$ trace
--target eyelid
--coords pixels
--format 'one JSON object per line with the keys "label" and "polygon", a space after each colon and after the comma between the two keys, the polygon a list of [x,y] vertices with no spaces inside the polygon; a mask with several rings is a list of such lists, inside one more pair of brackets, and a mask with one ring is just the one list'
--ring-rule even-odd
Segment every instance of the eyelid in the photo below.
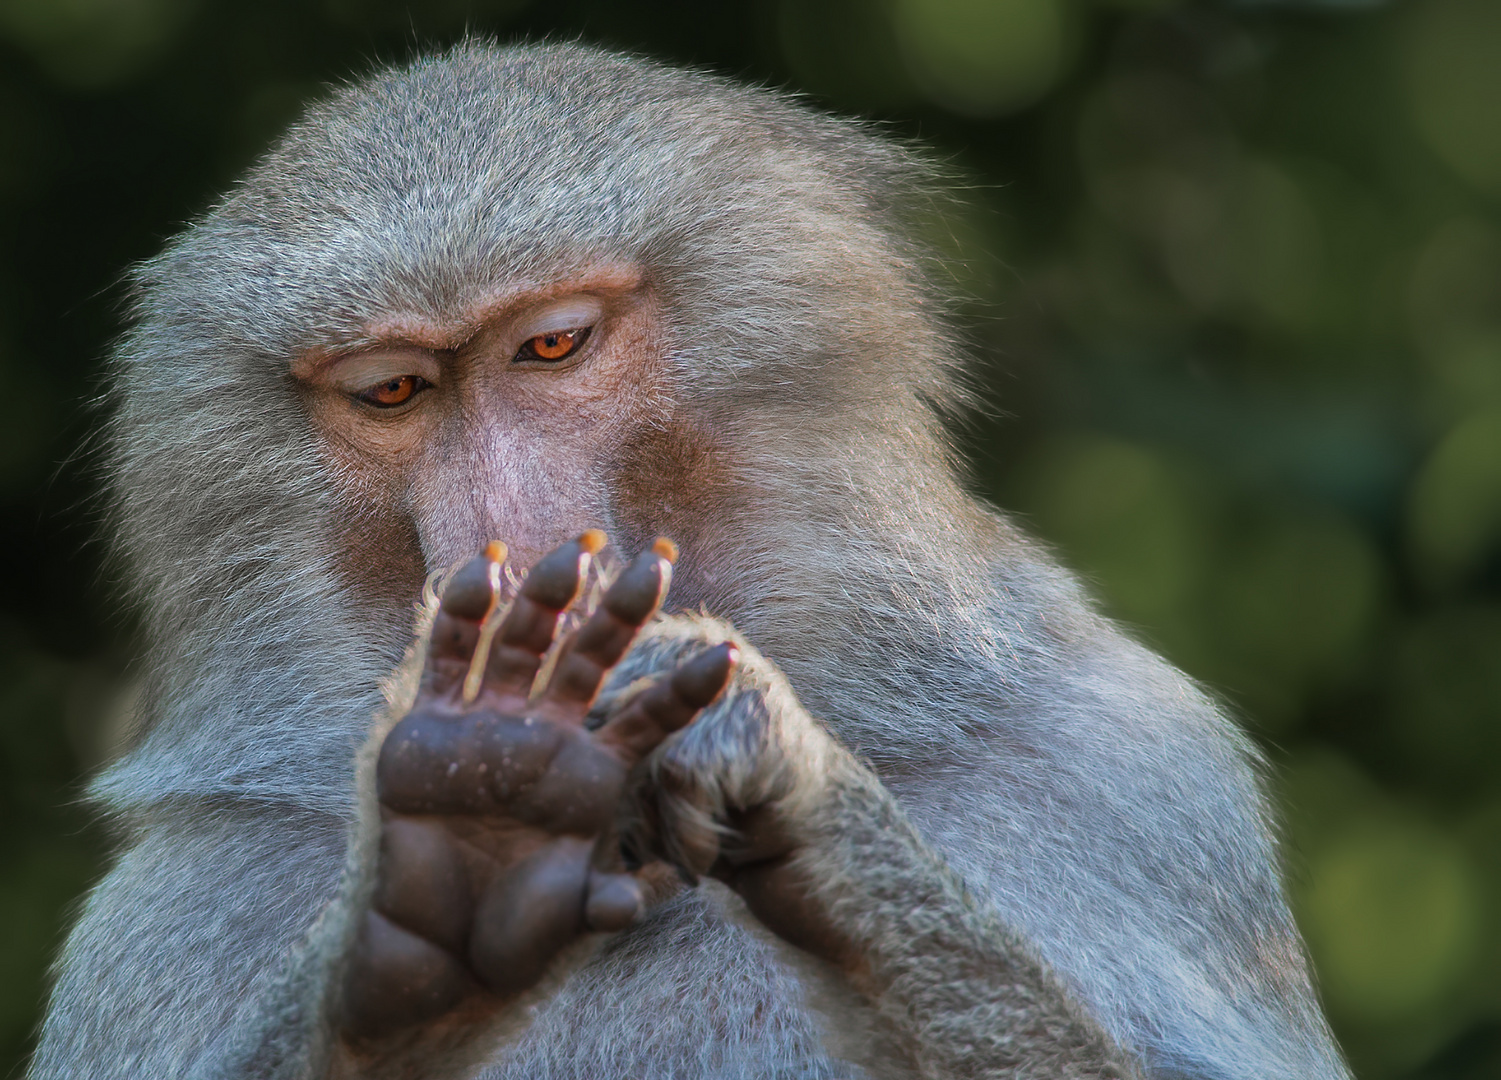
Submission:
{"label": "eyelid", "polygon": [[603,317],[605,309],[602,300],[591,296],[576,296],[531,313],[517,323],[516,338],[518,345],[540,335],[578,330],[592,326]]}
{"label": "eyelid", "polygon": [[356,393],[386,381],[408,375],[417,376],[429,383],[437,384],[441,373],[437,362],[432,358],[417,352],[373,352],[342,357],[324,369],[322,381],[346,393]]}

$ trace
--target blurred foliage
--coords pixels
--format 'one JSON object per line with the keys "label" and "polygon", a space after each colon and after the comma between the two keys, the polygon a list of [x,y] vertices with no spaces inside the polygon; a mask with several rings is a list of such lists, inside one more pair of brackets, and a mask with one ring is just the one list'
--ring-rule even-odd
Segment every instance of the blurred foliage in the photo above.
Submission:
{"label": "blurred foliage", "polygon": [[104,584],[86,442],[102,353],[118,325],[119,274],[197,213],[328,83],[473,32],[586,38],[785,87],[933,146],[968,181],[971,205],[943,236],[988,363],[980,375],[989,410],[964,435],[980,490],[1018,512],[1093,582],[1108,609],[1229,700],[1275,761],[1293,892],[1332,1019],[1361,1076],[1458,1080],[1501,1075],[1501,445],[1501,2],[1486,0],[1188,3],[1183,0],[748,0],[709,6],[678,0],[313,0],[0,0],[0,369],[13,397],[0,437],[3,556],[16,571],[0,605],[0,927],[0,1070],[24,1057],[44,989],[43,971],[76,898],[101,871],[106,839],[76,804],[82,778],[105,759],[129,708],[132,623]]}

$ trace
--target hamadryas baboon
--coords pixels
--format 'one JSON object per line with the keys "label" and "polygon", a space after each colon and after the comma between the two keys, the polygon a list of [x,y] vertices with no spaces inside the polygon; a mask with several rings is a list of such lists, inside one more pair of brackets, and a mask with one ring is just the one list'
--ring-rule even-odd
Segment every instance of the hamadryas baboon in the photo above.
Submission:
{"label": "hamadryas baboon", "polygon": [[1088,1076],[1343,1077],[1284,901],[1250,745],[1193,684],[1096,614],[1071,577],[961,485],[945,430],[967,354],[922,235],[943,187],[921,155],[771,93],[570,44],[501,48],[472,43],[341,89],[308,113],[221,203],[134,274],[134,318],[113,362],[116,408],[109,430],[119,550],[145,614],[148,688],[140,739],[93,787],[125,841],[66,945],[33,1077],[233,1077],[355,1075],[582,1077]]}

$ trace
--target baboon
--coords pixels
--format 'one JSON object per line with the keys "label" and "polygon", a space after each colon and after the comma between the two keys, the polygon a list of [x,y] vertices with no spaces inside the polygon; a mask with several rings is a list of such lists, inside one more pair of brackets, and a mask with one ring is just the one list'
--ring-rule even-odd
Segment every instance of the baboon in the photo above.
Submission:
{"label": "baboon", "polygon": [[1283,895],[1255,751],[1200,689],[1098,614],[1068,572],[964,487],[947,420],[963,409],[967,350],[926,231],[943,210],[945,178],[920,153],[774,93],[569,43],[503,47],[473,41],[338,90],[307,113],[225,199],[133,274],[133,319],[115,354],[108,450],[119,556],[144,615],[146,685],[140,736],[91,788],[123,843],[64,947],[32,1077],[118,1077],[1343,1077]]}

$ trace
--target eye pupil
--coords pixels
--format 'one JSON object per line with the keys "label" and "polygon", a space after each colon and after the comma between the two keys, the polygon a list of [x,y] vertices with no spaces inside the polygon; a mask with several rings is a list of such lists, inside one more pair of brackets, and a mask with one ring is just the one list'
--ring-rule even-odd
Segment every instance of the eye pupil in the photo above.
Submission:
{"label": "eye pupil", "polygon": [[539,360],[549,362],[556,362],[566,358],[577,350],[588,336],[590,327],[577,330],[547,332],[533,337],[526,341],[517,355],[516,360]]}
{"label": "eye pupil", "polygon": [[384,408],[403,404],[410,399],[427,384],[420,377],[411,375],[396,376],[373,386],[358,396],[368,404]]}

